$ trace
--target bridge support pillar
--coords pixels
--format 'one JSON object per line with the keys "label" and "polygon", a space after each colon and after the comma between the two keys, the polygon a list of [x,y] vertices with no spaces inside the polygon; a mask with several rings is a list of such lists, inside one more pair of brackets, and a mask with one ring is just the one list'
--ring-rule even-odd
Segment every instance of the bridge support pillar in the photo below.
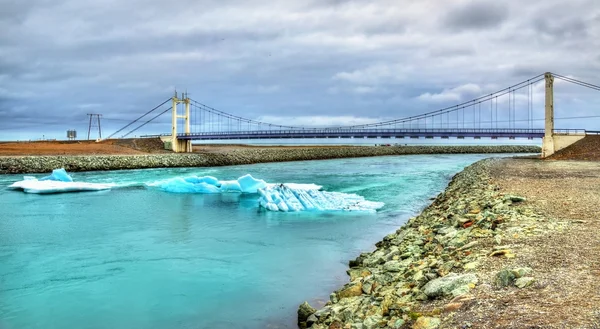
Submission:
{"label": "bridge support pillar", "polygon": [[543,138],[542,153],[543,158],[547,157],[555,153],[554,138],[554,114],[553,91],[553,85],[554,79],[551,73],[547,72],[545,75],[545,134]]}
{"label": "bridge support pillar", "polygon": [[545,134],[543,138],[542,153],[542,159],[552,155],[556,152],[569,146],[585,137],[585,132],[577,134],[556,134],[554,130],[554,113],[553,90],[553,85],[554,79],[551,73],[545,73]]}
{"label": "bridge support pillar", "polygon": [[[192,152],[192,145],[191,140],[179,139],[178,136],[177,122],[179,118],[184,118],[184,133],[189,135],[190,131],[190,122],[189,118],[190,114],[190,99],[186,96],[182,99],[179,98],[176,92],[172,99],[172,128],[171,141],[172,151],[179,153],[187,152],[188,153]],[[185,111],[184,115],[178,115],[177,107],[181,103],[185,103]]]}

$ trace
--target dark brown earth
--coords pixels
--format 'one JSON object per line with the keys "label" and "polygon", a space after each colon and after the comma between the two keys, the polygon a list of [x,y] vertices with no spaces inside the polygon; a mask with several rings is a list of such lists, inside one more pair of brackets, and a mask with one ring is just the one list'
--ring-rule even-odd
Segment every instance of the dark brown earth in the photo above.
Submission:
{"label": "dark brown earth", "polygon": [[89,141],[46,141],[24,142],[0,142],[0,156],[39,155],[131,155],[149,153],[164,153],[170,151],[165,151],[161,140],[157,138],[148,138],[146,139],[122,139],[106,140],[101,142]]}
{"label": "dark brown earth", "polygon": [[548,158],[548,160],[575,160],[596,161],[600,161],[600,135],[588,135],[583,139],[564,149],[557,152]]}

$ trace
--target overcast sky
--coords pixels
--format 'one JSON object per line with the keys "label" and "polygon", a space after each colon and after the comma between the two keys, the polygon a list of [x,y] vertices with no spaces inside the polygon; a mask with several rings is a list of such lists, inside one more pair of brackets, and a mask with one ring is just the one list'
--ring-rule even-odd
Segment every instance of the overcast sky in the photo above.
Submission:
{"label": "overcast sky", "polygon": [[[250,118],[295,125],[338,125],[362,123],[402,117],[451,105],[513,84],[547,71],[568,75],[600,85],[600,0],[488,1],[397,0],[393,1],[342,0],[286,1],[228,0],[0,0],[0,139],[64,138],[66,129],[77,129],[80,136],[87,130],[87,113],[102,113],[105,136],[170,97],[175,90],[187,90],[192,98],[223,111]],[[600,92],[558,83],[556,89],[557,117],[600,115]],[[600,130],[600,119],[558,121],[557,127],[577,127]],[[150,125],[146,132],[169,132],[169,119],[166,115],[161,124]],[[541,87],[536,90],[536,117],[542,117]]]}

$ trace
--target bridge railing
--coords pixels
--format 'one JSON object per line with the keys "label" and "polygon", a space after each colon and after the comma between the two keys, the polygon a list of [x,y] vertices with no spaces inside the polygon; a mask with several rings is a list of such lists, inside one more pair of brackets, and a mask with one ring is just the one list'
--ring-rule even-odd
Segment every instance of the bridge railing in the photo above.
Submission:
{"label": "bridge railing", "polygon": [[554,134],[567,135],[585,135],[590,133],[583,129],[554,129],[553,132]]}
{"label": "bridge railing", "polygon": [[[481,129],[465,128],[436,129],[428,128],[415,128],[381,129],[305,129],[283,130],[258,130],[236,131],[192,132],[194,133],[178,133],[178,137],[198,136],[235,135],[278,135],[287,134],[291,135],[306,134],[336,134],[343,133],[354,134],[385,133],[392,134],[396,133],[403,134],[411,134],[409,133],[422,134],[430,133],[441,134],[445,133],[454,134],[458,134],[462,133],[469,134],[492,134],[496,133],[501,134],[543,134],[545,129],[518,129],[486,128]],[[583,130],[573,130],[566,129],[562,130],[556,130],[557,133],[570,134],[580,134],[586,132]]]}

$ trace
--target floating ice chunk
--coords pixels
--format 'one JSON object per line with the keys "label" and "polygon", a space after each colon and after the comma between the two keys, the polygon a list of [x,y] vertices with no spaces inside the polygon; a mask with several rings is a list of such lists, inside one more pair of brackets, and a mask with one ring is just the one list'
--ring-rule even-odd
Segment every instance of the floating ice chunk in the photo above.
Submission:
{"label": "floating ice chunk", "polygon": [[52,181],[73,182],[72,176],[68,175],[68,174],[64,168],[59,168],[61,169],[55,169],[53,170],[51,175],[43,177],[44,178],[39,179],[39,181],[48,181],[48,180]]}
{"label": "floating ice chunk", "polygon": [[277,184],[268,184],[264,180],[256,179],[248,174],[235,180],[221,181],[214,177],[208,176],[198,177],[194,176],[186,177],[177,177],[166,180],[150,183],[146,185],[159,187],[165,191],[175,193],[225,193],[229,192],[248,193],[260,193],[259,206],[272,211],[294,212],[303,211],[374,211],[382,207],[383,203],[367,201],[363,197],[353,194],[320,191],[321,186],[314,184],[297,184],[293,183]]}
{"label": "floating ice chunk", "polygon": [[242,190],[240,185],[238,181],[236,180],[232,180],[234,181],[220,181],[220,190],[223,192],[241,192]]}
{"label": "floating ice chunk", "polygon": [[290,187],[287,184],[271,185],[258,191],[261,197],[259,203],[261,207],[271,211],[355,211],[375,212],[378,209],[384,206],[384,203],[365,200],[364,198],[355,194],[349,194],[337,192],[327,192],[314,189],[295,189]]}
{"label": "floating ice chunk", "polygon": [[193,184],[206,183],[210,185],[219,186],[220,186],[219,180],[217,178],[210,176],[205,176],[199,177],[195,176],[192,176],[184,178],[185,181]]}
{"label": "floating ice chunk", "polygon": [[85,182],[68,182],[49,180],[42,181],[35,179],[29,179],[16,182],[8,187],[12,189],[20,189],[27,193],[44,194],[73,192],[96,191],[107,190],[113,187],[114,184],[87,183]]}
{"label": "floating ice chunk", "polygon": [[237,180],[241,188],[241,191],[247,193],[257,193],[258,189],[265,188],[267,185],[265,181],[263,180],[253,178],[250,174],[248,174],[241,177]]}
{"label": "floating ice chunk", "polygon": [[45,194],[56,193],[75,192],[107,190],[115,186],[115,184],[78,182],[73,182],[72,178],[63,168],[53,170],[52,174],[39,179],[33,176],[24,176],[22,181],[18,181],[7,187],[14,189],[20,189],[27,193]]}
{"label": "floating ice chunk", "polygon": [[202,193],[206,194],[217,193],[221,193],[220,189],[216,186],[202,181],[198,183],[192,183],[183,178],[177,177],[163,182],[158,185],[159,187],[165,191],[173,193]]}
{"label": "floating ice chunk", "polygon": [[179,193],[209,193],[232,192],[253,193],[257,193],[258,189],[266,187],[267,183],[262,180],[256,179],[249,174],[236,179],[238,180],[224,181],[220,181],[216,178],[211,176],[203,176],[199,177],[195,176],[183,177],[185,178],[177,177],[145,184],[148,186],[156,186],[168,192]]}

